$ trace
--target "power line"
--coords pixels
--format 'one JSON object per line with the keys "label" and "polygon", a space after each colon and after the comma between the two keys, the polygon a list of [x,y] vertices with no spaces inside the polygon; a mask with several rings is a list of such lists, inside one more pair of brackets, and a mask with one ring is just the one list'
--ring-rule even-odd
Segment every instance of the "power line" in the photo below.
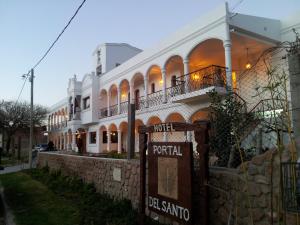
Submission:
{"label": "power line", "polygon": [[239,0],[231,9],[231,11],[233,11],[245,0]]}
{"label": "power line", "polygon": [[77,9],[66,25],[57,37],[54,42],[53,42],[45,53],[40,59],[32,68],[33,69],[35,69],[43,60],[48,54],[51,50],[62,35],[71,23],[72,21],[78,13],[79,11],[82,7],[86,1],[87,0],[83,0],[82,2]]}
{"label": "power line", "polygon": [[[82,7],[86,1],[87,0],[83,0],[81,4],[80,4],[75,12],[63,29],[57,37],[44,54],[37,62],[32,68],[33,69],[34,69],[41,63],[51,50],[62,35],[71,23],[74,18],[75,18],[79,11]],[[15,104],[19,101],[20,98],[24,88],[27,80],[30,74],[30,70],[28,73],[23,75],[24,81]]]}
{"label": "power line", "polygon": [[15,105],[16,105],[20,98],[24,88],[27,80],[29,76],[30,72],[30,70],[28,73],[23,75],[22,77],[24,78],[24,81],[18,96],[17,100],[15,101]]}

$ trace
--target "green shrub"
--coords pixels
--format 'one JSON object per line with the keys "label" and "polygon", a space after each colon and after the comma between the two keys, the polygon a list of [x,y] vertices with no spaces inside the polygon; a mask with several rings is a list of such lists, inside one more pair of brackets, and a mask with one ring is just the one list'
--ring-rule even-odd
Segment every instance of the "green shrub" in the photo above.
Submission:
{"label": "green shrub", "polygon": [[[79,210],[80,225],[100,225],[104,224],[117,225],[133,225],[138,224],[138,215],[137,211],[133,209],[130,200],[114,200],[110,197],[108,195],[97,193],[94,185],[84,183],[83,180],[77,177],[68,177],[62,175],[61,171],[55,171],[49,172],[49,168],[44,168],[42,169],[37,169],[29,170],[28,173],[33,178],[43,183],[51,189],[56,194],[66,199],[77,206]],[[151,225],[158,224],[157,222],[153,221],[148,218],[145,224]]]}

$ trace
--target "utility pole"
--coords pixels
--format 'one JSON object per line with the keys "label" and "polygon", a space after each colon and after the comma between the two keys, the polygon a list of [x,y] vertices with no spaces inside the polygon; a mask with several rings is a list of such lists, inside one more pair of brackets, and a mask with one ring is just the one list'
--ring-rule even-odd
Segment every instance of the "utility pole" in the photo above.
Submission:
{"label": "utility pole", "polygon": [[31,170],[32,166],[32,154],[33,138],[33,93],[34,77],[34,69],[31,69],[31,71],[29,81],[31,84],[31,93],[30,110],[30,131],[29,148],[29,167]]}

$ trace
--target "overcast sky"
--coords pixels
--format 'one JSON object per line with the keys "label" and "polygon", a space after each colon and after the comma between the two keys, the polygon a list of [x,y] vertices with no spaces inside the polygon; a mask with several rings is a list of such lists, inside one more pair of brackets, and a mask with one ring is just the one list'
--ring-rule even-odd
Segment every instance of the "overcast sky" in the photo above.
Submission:
{"label": "overcast sky", "polygon": [[[222,4],[225,0],[118,0],[88,0],[80,12],[49,55],[35,71],[35,103],[50,106],[67,96],[66,90],[69,78],[76,74],[81,79],[85,73],[92,71],[92,52],[98,44],[106,42],[125,42],[142,49],[149,48],[181,27],[192,21],[196,18]],[[0,99],[11,100],[16,100],[23,83],[21,76],[31,68],[44,53],[71,17],[82,0],[0,0]],[[241,2],[234,11],[242,13],[279,19],[300,11],[300,0],[229,0],[230,8]],[[30,93],[28,81],[21,96],[21,100],[29,101]]]}

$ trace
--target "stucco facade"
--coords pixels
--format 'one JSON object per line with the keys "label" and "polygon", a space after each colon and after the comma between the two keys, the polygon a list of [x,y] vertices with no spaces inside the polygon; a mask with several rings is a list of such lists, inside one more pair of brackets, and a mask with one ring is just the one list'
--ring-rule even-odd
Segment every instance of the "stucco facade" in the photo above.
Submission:
{"label": "stucco facade", "polygon": [[[49,137],[59,149],[78,151],[77,138],[83,139],[82,147],[84,152],[99,153],[110,151],[126,152],[128,130],[127,117],[128,106],[130,102],[136,104],[136,127],[142,124],[148,125],[162,122],[181,121],[192,122],[197,119],[208,119],[208,107],[210,103],[206,92],[214,89],[221,93],[225,93],[228,87],[233,89],[252,106],[259,100],[252,97],[252,92],[244,91],[254,81],[264,83],[266,78],[248,73],[244,76],[245,64],[249,61],[254,62],[265,50],[283,41],[293,41],[295,38],[292,27],[300,32],[300,17],[296,17],[282,21],[228,12],[228,7],[224,4],[179,30],[152,48],[143,51],[127,44],[109,43],[99,45],[93,53],[95,66],[94,71],[85,75],[81,81],[74,77],[69,80],[66,98],[53,106],[49,115],[48,123]],[[156,139],[171,140],[178,137],[166,134]],[[180,138],[190,140],[194,138],[188,133]],[[138,145],[136,137],[136,151]]]}

